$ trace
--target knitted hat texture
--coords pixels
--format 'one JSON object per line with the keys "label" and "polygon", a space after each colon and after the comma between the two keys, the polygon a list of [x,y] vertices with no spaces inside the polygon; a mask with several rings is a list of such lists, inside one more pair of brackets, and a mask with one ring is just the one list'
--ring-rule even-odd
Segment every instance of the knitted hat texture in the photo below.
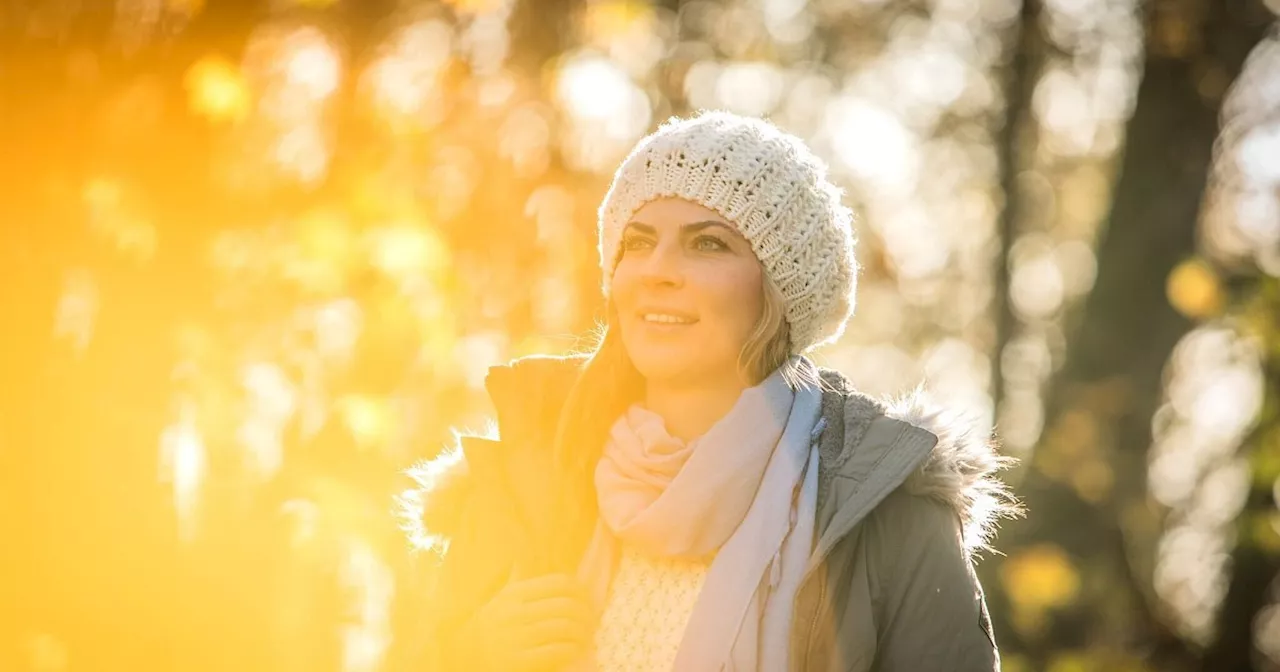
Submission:
{"label": "knitted hat texture", "polygon": [[619,168],[599,210],[599,246],[605,297],[609,296],[612,277],[620,255],[621,231],[643,204],[662,198],[681,198],[715,211],[735,226],[748,241],[767,274],[783,295],[793,354],[799,354],[839,338],[854,309],[857,269],[851,211],[841,203],[841,190],[828,180],[826,166],[801,140],[765,121],[724,112],[706,112],[688,119],[671,119],[639,142]]}

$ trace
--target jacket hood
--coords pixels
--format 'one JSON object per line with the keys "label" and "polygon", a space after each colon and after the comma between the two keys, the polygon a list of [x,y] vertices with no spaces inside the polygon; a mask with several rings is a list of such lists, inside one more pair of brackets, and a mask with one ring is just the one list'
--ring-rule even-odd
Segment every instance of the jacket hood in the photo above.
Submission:
{"label": "jacket hood", "polygon": [[[1020,515],[1020,505],[997,474],[1015,461],[999,454],[993,435],[981,428],[981,423],[941,403],[920,388],[904,396],[872,402],[886,416],[927,431],[937,438],[935,445],[902,484],[913,495],[929,498],[951,508],[962,521],[966,548],[971,552],[990,548],[999,520]],[[414,549],[442,551],[446,541],[458,531],[466,503],[473,490],[473,479],[467,455],[485,453],[496,447],[496,427],[490,426],[480,433],[455,433],[453,443],[433,459],[420,462],[407,471],[415,485],[399,497],[401,522]],[[853,405],[866,408],[867,398],[852,392],[845,383],[837,392],[846,396],[846,410]]]}
{"label": "jacket hood", "polygon": [[484,440],[496,440],[497,434],[495,430],[490,434],[473,435],[455,432],[453,442],[433,458],[417,462],[405,472],[415,484],[397,497],[397,515],[413,549],[417,551],[431,551],[443,553],[449,540],[455,535],[462,522],[464,506],[472,490],[471,472],[461,446],[463,440],[474,437]]}
{"label": "jacket hood", "polygon": [[994,433],[983,430],[980,421],[941,403],[920,387],[908,394],[885,402],[885,415],[925,430],[937,437],[937,442],[920,466],[903,483],[909,493],[934,500],[951,508],[963,523],[965,545],[969,551],[990,550],[1000,520],[1021,516],[1021,506],[1008,487],[998,476],[999,472],[1012,466],[1017,460],[999,454]]}

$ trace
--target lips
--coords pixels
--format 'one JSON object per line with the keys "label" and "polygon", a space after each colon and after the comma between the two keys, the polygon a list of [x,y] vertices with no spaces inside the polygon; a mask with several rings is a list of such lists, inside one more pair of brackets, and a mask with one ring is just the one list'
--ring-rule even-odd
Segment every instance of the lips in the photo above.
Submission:
{"label": "lips", "polygon": [[645,306],[636,311],[636,317],[647,324],[678,326],[687,326],[695,323],[699,320],[695,314],[677,309],[657,306]]}

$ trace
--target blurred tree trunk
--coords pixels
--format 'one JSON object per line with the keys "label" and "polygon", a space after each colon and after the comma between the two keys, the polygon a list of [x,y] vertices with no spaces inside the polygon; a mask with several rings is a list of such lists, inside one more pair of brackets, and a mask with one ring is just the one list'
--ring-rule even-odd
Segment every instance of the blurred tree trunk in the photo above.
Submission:
{"label": "blurred tree trunk", "polygon": [[1146,62],[1106,224],[1098,245],[1096,284],[1070,324],[1066,363],[1051,382],[1047,397],[1045,431],[1019,491],[1029,510],[1028,520],[1010,526],[1004,542],[1012,557],[1019,548],[1045,543],[1060,546],[1085,577],[1071,606],[1051,611],[1026,640],[1033,667],[1045,666],[1055,650],[1080,650],[1089,647],[1146,652],[1146,662],[1159,670],[1191,669],[1196,660],[1179,637],[1162,623],[1151,603],[1150,577],[1134,569],[1126,527],[1135,518],[1150,517],[1146,486],[1146,454],[1151,441],[1151,420],[1161,398],[1163,370],[1173,348],[1193,325],[1166,300],[1166,279],[1177,264],[1195,254],[1197,224],[1219,123],[1223,93],[1241,71],[1246,56],[1263,36],[1271,16],[1259,1],[1249,0],[1199,0],[1184,3],[1150,2],[1146,9]]}
{"label": "blurred tree trunk", "polygon": [[1005,198],[999,221],[1000,251],[995,270],[996,324],[996,341],[992,353],[992,394],[993,406],[998,414],[1005,393],[1003,355],[1005,348],[1012,339],[1017,325],[1017,319],[1013,311],[1011,295],[1011,251],[1016,240],[1023,212],[1018,183],[1024,149],[1032,145],[1027,136],[1035,130],[1035,121],[1032,112],[1032,96],[1041,59],[1040,53],[1042,42],[1039,29],[1039,0],[1023,0],[1018,20],[1014,25],[1013,41],[1005,88],[1006,110],[1003,127],[997,140],[1000,164],[1000,185]]}
{"label": "blurred tree trunk", "polygon": [[[995,263],[994,293],[995,299],[995,342],[992,348],[991,396],[998,424],[1006,390],[1003,354],[1016,332],[1018,322],[1013,310],[1011,287],[1011,253],[1023,220],[1024,206],[1018,178],[1024,164],[1025,148],[1035,146],[1032,137],[1036,127],[1032,106],[1032,96],[1041,64],[1043,39],[1039,27],[1039,0],[1023,0],[1017,21],[1013,23],[1007,37],[1009,54],[1005,83],[1005,113],[1002,127],[996,139],[999,155],[999,178],[1004,200],[998,223],[999,253]],[[1011,626],[1009,601],[1004,587],[990,570],[993,565],[984,562],[979,569],[993,613],[993,621],[1001,645],[1011,650],[1022,651],[1027,648],[1020,630]]]}
{"label": "blurred tree trunk", "polygon": [[579,16],[583,0],[517,0],[508,24],[511,42],[510,66],[536,78],[543,74],[547,66],[552,64],[575,40],[575,23]]}

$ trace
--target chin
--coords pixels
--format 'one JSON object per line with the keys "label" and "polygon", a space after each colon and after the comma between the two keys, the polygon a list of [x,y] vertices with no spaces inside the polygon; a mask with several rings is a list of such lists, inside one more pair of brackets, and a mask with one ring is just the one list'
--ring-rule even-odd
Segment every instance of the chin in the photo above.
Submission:
{"label": "chin", "polygon": [[637,370],[646,381],[669,381],[682,379],[694,374],[691,367],[680,361],[663,360],[649,361],[643,357],[633,360]]}
{"label": "chin", "polygon": [[638,348],[630,354],[631,361],[643,378],[649,381],[660,381],[683,382],[707,374],[707,353],[694,346],[677,348]]}

